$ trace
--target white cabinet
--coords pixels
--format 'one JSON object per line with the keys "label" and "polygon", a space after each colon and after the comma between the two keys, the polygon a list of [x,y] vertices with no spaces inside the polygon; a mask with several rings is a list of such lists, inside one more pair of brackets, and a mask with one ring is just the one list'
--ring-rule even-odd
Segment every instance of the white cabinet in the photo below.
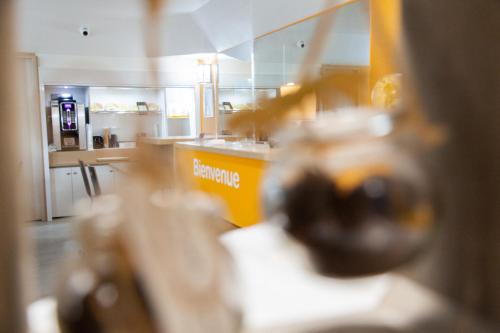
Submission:
{"label": "white cabinet", "polygon": [[109,166],[105,165],[106,166],[96,166],[95,168],[97,176],[101,191],[101,194],[110,194],[115,192],[115,172],[113,168]]}
{"label": "white cabinet", "polygon": [[115,189],[120,190],[126,183],[128,179],[128,176],[131,172],[131,164],[132,163],[129,162],[125,163],[120,163],[112,164],[112,165],[114,172]]}
{"label": "white cabinet", "polygon": [[90,199],[87,195],[80,169],[79,167],[65,167],[63,168],[54,168],[50,169],[51,181],[51,189],[52,213],[53,217],[63,217],[75,215],[75,206],[78,204],[90,204]]}
{"label": "white cabinet", "polygon": [[72,173],[72,168],[54,168],[50,170],[51,176],[52,209],[52,213],[54,217],[58,217],[69,216],[73,214],[73,196]]}
{"label": "white cabinet", "polygon": [[114,193],[121,188],[120,187],[124,185],[127,180],[127,177],[130,172],[131,167],[131,163],[127,162],[128,163],[117,163],[109,165],[95,167],[97,176],[100,186],[102,194],[107,194]]}
{"label": "white cabinet", "polygon": [[[75,214],[75,205],[90,205],[91,201],[87,194],[80,168],[78,167],[65,167],[61,168],[54,168],[50,169],[51,176],[52,210],[53,217],[60,217],[71,216]],[[126,181],[126,176],[130,168],[129,163],[120,163],[112,166],[108,165],[103,165],[95,166],[96,172],[102,195],[116,193],[117,188]],[[90,178],[90,174],[88,174],[91,191],[94,194],[94,189]]]}
{"label": "white cabinet", "polygon": [[[80,202],[84,202],[84,204],[90,204],[90,199],[86,191],[81,171],[82,170],[78,167],[71,168],[72,176],[72,190],[73,206]],[[89,176],[89,183],[92,188],[90,180]]]}

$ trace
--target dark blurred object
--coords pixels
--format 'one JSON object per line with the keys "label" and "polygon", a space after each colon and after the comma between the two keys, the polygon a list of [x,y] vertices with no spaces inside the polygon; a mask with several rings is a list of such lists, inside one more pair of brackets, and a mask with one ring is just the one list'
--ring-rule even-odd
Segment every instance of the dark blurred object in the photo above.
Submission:
{"label": "dark blurred object", "polygon": [[396,137],[390,136],[395,125],[390,115],[370,110],[351,109],[319,118],[316,122],[304,123],[293,131],[285,131],[282,141],[283,150],[277,162],[270,170],[264,186],[265,203],[267,216],[284,224],[284,229],[292,236],[306,246],[316,267],[322,274],[335,276],[352,277],[382,273],[390,270],[410,260],[425,247],[434,227],[434,209],[430,190],[416,152],[411,152],[410,147],[400,146]]}
{"label": "dark blurred object", "polygon": [[500,324],[500,155],[500,42],[500,0],[459,1],[451,0],[405,0],[403,7],[403,20],[409,66],[420,103],[432,121],[448,126],[449,138],[448,143],[435,159],[436,173],[433,179],[442,189],[445,217],[439,239],[429,256],[410,274],[420,281],[444,294],[469,309]]}
{"label": "dark blurred object", "polygon": [[137,107],[139,112],[145,112],[149,111],[148,104],[145,102],[136,102]]}
{"label": "dark blurred object", "polygon": [[101,136],[93,136],[93,148],[96,149],[100,149],[104,148],[104,138]]}
{"label": "dark blurred object", "polygon": [[410,181],[384,176],[372,176],[363,180],[357,187],[346,193],[339,188],[330,175],[307,171],[304,175],[285,191],[285,211],[289,219],[286,229],[290,234],[307,246],[320,272],[328,275],[357,276],[385,272],[408,260],[418,251],[419,247],[414,245],[415,240],[424,231],[411,228],[411,221],[404,221],[419,212],[419,203],[413,185]]}
{"label": "dark blurred object", "polygon": [[119,148],[119,144],[117,135],[115,134],[111,134],[110,139],[109,147],[112,148]]}
{"label": "dark blurred object", "polygon": [[108,197],[94,202],[93,210],[95,214],[83,224],[80,236],[83,256],[78,260],[72,260],[71,267],[59,288],[58,299],[58,314],[61,329],[63,333],[110,333],[114,332],[143,333],[157,332],[141,286],[141,282],[137,278],[137,274],[126,252],[126,248],[121,244],[118,231],[120,216],[115,214],[119,205],[118,198]]}
{"label": "dark blurred object", "polygon": [[89,166],[89,171],[91,180],[93,185],[94,191],[94,195],[96,196],[100,196],[101,194],[101,190],[96,170],[94,166]]}
{"label": "dark blurred object", "polygon": [[87,194],[90,199],[92,199],[92,194],[86,166],[84,162],[81,160],[78,161],[82,177],[85,189]]}

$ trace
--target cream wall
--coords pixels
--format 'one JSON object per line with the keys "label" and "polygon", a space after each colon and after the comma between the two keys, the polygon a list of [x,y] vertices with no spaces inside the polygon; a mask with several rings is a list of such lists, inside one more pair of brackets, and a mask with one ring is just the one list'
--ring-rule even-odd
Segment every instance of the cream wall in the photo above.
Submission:
{"label": "cream wall", "polygon": [[93,57],[49,54],[39,54],[39,68],[40,80],[42,84],[100,85],[105,86],[145,86],[156,85],[165,86],[169,85],[188,86],[195,85],[197,78],[196,55],[167,57],[161,58],[155,60],[159,70],[157,83],[151,73],[148,60],[144,58]]}

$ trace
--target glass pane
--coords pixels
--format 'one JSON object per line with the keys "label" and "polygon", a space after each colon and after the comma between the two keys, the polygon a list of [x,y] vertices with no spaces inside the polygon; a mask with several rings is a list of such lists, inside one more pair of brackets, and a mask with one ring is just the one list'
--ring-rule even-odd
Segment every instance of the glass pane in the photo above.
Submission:
{"label": "glass pane", "polygon": [[194,88],[166,88],[165,90],[167,123],[167,132],[168,136],[193,136],[196,132],[196,121],[195,117],[196,113],[195,98],[195,92]]}
{"label": "glass pane", "polygon": [[[253,42],[248,42],[228,50],[219,55],[219,79],[218,102],[218,113],[219,117],[218,124],[218,133],[224,135],[234,135],[229,127],[229,123],[236,113],[241,112],[252,112],[255,108],[254,76],[253,69]],[[253,140],[253,134],[250,135]]]}
{"label": "glass pane", "polygon": [[[297,118],[302,119],[313,116],[319,111],[324,111],[343,106],[359,106],[369,102],[368,76],[370,61],[370,10],[369,1],[361,0],[307,20],[258,39],[255,42],[255,86],[279,89],[279,94],[284,95],[295,92],[300,86],[301,76],[307,75],[309,79],[315,80],[333,75],[335,90],[319,91],[310,97],[306,104],[310,110]],[[324,36],[324,42],[320,44],[319,57],[315,59],[306,58],[311,50],[314,36],[321,18],[332,13],[331,25]]]}

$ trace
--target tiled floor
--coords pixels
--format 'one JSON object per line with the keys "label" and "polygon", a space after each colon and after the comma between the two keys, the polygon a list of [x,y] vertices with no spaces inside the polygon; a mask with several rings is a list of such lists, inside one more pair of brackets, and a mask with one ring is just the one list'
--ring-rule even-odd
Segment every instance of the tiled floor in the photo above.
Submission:
{"label": "tiled floor", "polygon": [[34,264],[36,268],[35,273],[36,286],[34,291],[37,297],[42,297],[52,295],[55,291],[58,279],[60,278],[62,266],[66,257],[70,254],[78,250],[74,241],[75,232],[79,223],[71,218],[63,218],[61,219],[56,219],[52,222],[33,222],[29,227],[29,235],[31,238],[32,250],[35,255],[35,260]]}
{"label": "tiled floor", "polygon": [[[43,297],[53,295],[56,290],[57,284],[64,270],[64,266],[65,261],[79,255],[79,249],[75,239],[76,234],[80,222],[73,218],[63,218],[61,219],[56,219],[52,222],[34,222],[29,225],[29,236],[35,257],[34,265],[35,269],[32,280],[36,281],[34,288],[32,288],[35,298]],[[218,229],[222,233],[236,228],[228,222],[222,222]]]}

